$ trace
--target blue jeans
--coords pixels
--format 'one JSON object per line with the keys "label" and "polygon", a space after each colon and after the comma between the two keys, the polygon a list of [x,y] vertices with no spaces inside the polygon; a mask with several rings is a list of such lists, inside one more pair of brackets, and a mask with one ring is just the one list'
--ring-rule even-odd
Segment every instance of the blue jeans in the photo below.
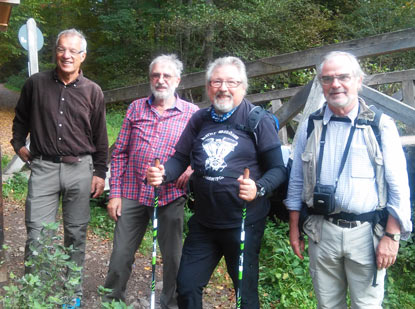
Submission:
{"label": "blue jeans", "polygon": [[[208,283],[212,273],[222,257],[225,257],[228,272],[232,279],[235,290],[238,283],[238,266],[240,251],[240,228],[224,229],[214,229],[203,226],[193,217],[188,221],[189,233],[184,244],[177,282],[178,296],[178,304],[180,309],[195,309],[202,308],[202,295],[203,289]],[[242,294],[242,308],[251,309],[259,308],[258,285],[259,256],[261,241],[264,232],[266,217],[252,224],[245,225],[245,239],[244,260]]]}

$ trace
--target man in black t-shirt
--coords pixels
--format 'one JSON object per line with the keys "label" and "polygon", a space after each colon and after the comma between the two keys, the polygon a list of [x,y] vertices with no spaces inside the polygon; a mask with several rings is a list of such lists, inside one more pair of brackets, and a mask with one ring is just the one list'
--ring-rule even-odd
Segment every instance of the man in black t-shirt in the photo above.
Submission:
{"label": "man in black t-shirt", "polygon": [[[216,60],[208,66],[206,88],[212,106],[198,111],[191,118],[176,146],[176,154],[164,165],[149,168],[147,172],[147,180],[150,185],[158,185],[175,180],[191,162],[194,172],[195,213],[188,222],[189,233],[185,241],[177,282],[179,308],[197,309],[202,307],[202,292],[221,257],[225,257],[228,271],[236,288],[238,281],[238,263],[240,251],[240,239],[243,204],[247,202],[247,212],[245,224],[245,240],[242,297],[242,308],[254,309],[259,307],[258,290],[258,261],[261,241],[269,208],[269,202],[265,195],[274,189],[286,179],[280,146],[274,119],[268,114],[262,118],[253,133],[243,129],[249,114],[254,105],[244,99],[248,85],[245,67],[240,59],[233,57],[224,57]],[[244,180],[242,176],[245,166],[250,169],[250,178]]]}

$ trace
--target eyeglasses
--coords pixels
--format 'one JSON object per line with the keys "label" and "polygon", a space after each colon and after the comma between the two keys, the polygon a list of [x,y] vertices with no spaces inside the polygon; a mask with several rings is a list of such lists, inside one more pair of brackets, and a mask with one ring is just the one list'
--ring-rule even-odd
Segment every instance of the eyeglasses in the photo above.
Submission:
{"label": "eyeglasses", "polygon": [[228,88],[235,88],[239,86],[242,82],[240,81],[235,81],[231,80],[227,81],[217,80],[213,80],[209,81],[210,86],[216,88],[220,88],[224,82],[227,87]]}
{"label": "eyeglasses", "polygon": [[341,83],[346,83],[350,81],[352,77],[350,74],[339,74],[341,75],[327,76],[321,76],[320,79],[322,84],[325,85],[331,85],[334,81],[336,79]]}
{"label": "eyeglasses", "polygon": [[75,56],[84,52],[83,50],[79,51],[74,49],[68,49],[61,47],[56,47],[56,52],[59,54],[63,54],[66,52],[64,51],[69,51],[69,53],[73,56]]}
{"label": "eyeglasses", "polygon": [[169,74],[164,74],[156,73],[152,73],[154,74],[150,74],[150,78],[152,81],[156,81],[162,78],[163,76],[163,80],[168,82],[175,76],[173,76]]}

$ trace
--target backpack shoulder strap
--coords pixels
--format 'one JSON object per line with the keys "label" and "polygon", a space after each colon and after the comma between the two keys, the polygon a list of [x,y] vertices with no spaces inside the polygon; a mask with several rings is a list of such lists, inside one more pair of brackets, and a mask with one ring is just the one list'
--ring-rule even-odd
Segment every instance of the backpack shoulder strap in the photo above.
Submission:
{"label": "backpack shoulder strap", "polygon": [[382,150],[382,145],[380,129],[379,128],[381,120],[383,113],[380,109],[376,108],[374,105],[370,105],[372,106],[369,106],[369,109],[375,113],[373,120],[369,120],[359,119],[359,124],[368,125],[370,125],[375,136],[378,144],[381,150]]}
{"label": "backpack shoulder strap", "polygon": [[310,114],[309,118],[308,116],[307,134],[307,139],[309,138],[311,134],[314,129],[314,120],[319,120],[323,119],[325,107],[325,104],[323,107]]}

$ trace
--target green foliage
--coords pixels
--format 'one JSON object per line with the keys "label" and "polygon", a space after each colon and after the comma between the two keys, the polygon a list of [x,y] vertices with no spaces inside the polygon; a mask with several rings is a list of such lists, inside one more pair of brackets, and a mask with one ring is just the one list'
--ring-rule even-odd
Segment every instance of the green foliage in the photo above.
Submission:
{"label": "green foliage", "polygon": [[61,245],[61,237],[55,235],[59,223],[52,223],[50,224],[45,224],[38,243],[30,247],[34,255],[25,263],[26,267],[31,267],[31,273],[17,279],[13,272],[10,276],[12,283],[4,287],[5,295],[0,297],[4,308],[54,308],[69,303],[74,296],[77,287],[81,281],[81,273],[82,267],[77,266],[76,263],[70,260],[70,256],[76,251],[71,247],[67,248]]}
{"label": "green foliage", "polygon": [[[406,241],[401,241],[397,259],[394,265],[388,269],[387,281],[385,285],[386,287],[384,304],[384,308],[413,308],[415,304],[415,283],[413,274],[415,273],[415,235],[412,233],[410,238]],[[414,218],[415,212],[414,201],[412,204],[412,218]]]}
{"label": "green foliage", "polygon": [[2,170],[7,166],[11,159],[9,156],[5,155],[2,154],[1,161],[1,168]]}
{"label": "green foliage", "polygon": [[91,200],[91,218],[89,224],[89,229],[91,229],[93,233],[104,239],[112,240],[114,231],[115,224],[114,220],[109,217],[105,208],[99,206],[100,201],[95,200]]}
{"label": "green foliage", "polygon": [[17,200],[23,200],[25,197],[27,193],[27,185],[28,181],[25,175],[21,172],[17,173],[14,173],[12,177],[8,178],[7,180],[3,182],[3,196],[7,198],[11,198]]}
{"label": "green foliage", "polygon": [[106,115],[107,130],[109,142],[110,146],[111,145],[115,142],[117,138],[123,122],[129,103],[125,103],[121,102],[122,103],[112,104],[107,106]]}
{"label": "green foliage", "polygon": [[293,253],[287,236],[289,229],[287,224],[280,221],[277,225],[269,220],[266,227],[261,248],[260,259],[260,267],[259,290],[261,302],[263,308],[302,308],[306,309],[315,307],[316,303],[311,280],[308,270],[308,266],[309,260],[307,254],[302,261]]}
{"label": "green foliage", "polygon": [[[101,307],[101,308],[108,309],[133,309],[133,305],[127,306],[124,302],[120,301],[112,300],[112,302],[111,303],[107,302],[102,302]],[[103,296],[104,295],[109,293],[113,290],[111,289],[109,289],[102,286],[99,286],[97,290],[99,295]]]}

